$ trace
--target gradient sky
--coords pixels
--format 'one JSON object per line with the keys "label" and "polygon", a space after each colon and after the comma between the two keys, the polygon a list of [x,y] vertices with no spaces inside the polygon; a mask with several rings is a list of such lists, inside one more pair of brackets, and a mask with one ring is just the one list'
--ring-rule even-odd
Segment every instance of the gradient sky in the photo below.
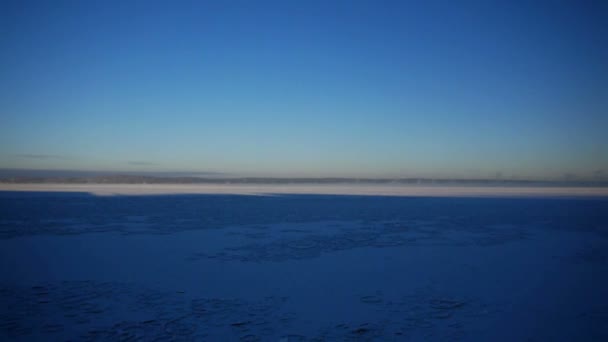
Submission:
{"label": "gradient sky", "polygon": [[0,1],[0,168],[225,172],[232,175],[307,176],[406,177],[596,178],[608,175],[608,2],[604,1],[243,1],[37,1]]}

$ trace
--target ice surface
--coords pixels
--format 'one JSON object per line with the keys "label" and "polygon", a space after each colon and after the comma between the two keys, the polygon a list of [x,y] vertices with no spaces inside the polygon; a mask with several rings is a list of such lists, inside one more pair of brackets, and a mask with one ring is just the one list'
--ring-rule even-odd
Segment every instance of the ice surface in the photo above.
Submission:
{"label": "ice surface", "polygon": [[96,196],[73,191],[27,192],[0,191],[0,340],[169,341],[449,341],[608,341],[608,199],[600,196],[571,198],[527,197],[424,196],[420,197],[287,194],[264,196],[209,194]]}

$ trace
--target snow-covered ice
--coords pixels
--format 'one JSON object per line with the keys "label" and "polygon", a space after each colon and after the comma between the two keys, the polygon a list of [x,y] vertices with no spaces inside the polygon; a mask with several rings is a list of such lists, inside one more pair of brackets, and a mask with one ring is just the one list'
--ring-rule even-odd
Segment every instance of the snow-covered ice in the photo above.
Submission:
{"label": "snow-covered ice", "polygon": [[608,198],[598,195],[531,192],[502,192],[464,193],[452,191],[449,196],[367,192],[365,196],[258,191],[213,194],[145,191],[114,191],[116,185],[101,196],[79,191],[0,191],[0,340],[166,341],[181,340],[220,341],[595,341],[608,339]]}

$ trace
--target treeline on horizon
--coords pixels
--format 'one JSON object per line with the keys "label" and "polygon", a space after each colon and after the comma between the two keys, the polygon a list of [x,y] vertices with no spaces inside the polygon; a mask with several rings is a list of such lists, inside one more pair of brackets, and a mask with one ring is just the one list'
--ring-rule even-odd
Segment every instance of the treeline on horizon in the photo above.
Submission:
{"label": "treeline on horizon", "polygon": [[488,179],[461,179],[403,178],[354,178],[326,177],[316,178],[312,177],[296,178],[254,177],[220,178],[216,177],[162,177],[156,176],[122,175],[112,175],[77,177],[31,177],[27,176],[19,177],[0,177],[0,183],[17,184],[51,184],[55,183],[66,184],[348,184],[425,185],[474,185],[499,186],[608,186],[608,180],[530,180]]}

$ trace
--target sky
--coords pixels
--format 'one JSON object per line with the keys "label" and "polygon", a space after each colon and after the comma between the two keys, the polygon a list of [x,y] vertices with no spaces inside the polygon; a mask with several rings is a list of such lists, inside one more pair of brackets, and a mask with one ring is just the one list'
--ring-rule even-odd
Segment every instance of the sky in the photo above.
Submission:
{"label": "sky", "polygon": [[406,177],[532,179],[595,179],[608,177],[608,1],[137,1],[6,1],[0,3],[0,168],[162,172],[206,172],[229,175],[291,177]]}

